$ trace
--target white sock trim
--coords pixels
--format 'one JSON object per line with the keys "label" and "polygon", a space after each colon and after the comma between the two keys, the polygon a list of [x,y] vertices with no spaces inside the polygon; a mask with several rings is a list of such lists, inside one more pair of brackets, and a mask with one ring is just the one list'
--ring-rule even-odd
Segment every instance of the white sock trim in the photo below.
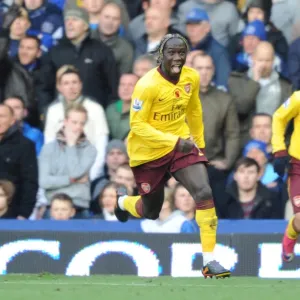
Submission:
{"label": "white sock trim", "polygon": [[118,204],[120,208],[124,211],[125,211],[124,203],[125,199],[129,196],[127,195],[123,196],[122,196],[118,198]]}
{"label": "white sock trim", "polygon": [[203,252],[203,266],[205,266],[210,262],[214,260],[214,253],[212,252]]}

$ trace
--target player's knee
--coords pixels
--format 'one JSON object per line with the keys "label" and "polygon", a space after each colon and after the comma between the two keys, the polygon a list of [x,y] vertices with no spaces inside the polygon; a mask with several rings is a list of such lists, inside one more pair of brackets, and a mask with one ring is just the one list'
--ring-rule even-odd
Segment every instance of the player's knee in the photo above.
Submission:
{"label": "player's knee", "polygon": [[193,196],[193,197],[197,204],[198,203],[201,201],[209,200],[213,198],[212,195],[212,191],[209,185],[207,184],[208,185],[203,185],[198,187],[195,192]]}

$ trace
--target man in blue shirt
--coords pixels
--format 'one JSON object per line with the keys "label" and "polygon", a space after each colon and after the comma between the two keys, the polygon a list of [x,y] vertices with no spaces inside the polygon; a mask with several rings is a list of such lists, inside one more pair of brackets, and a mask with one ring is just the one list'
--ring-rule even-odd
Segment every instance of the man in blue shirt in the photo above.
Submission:
{"label": "man in blue shirt", "polygon": [[5,99],[4,103],[13,109],[15,118],[19,125],[22,131],[24,136],[29,139],[33,142],[35,143],[36,152],[37,156],[39,155],[41,150],[44,143],[44,137],[42,132],[38,129],[33,127],[28,123],[24,121],[24,119],[27,115],[27,110],[24,104],[24,103],[23,99],[19,96],[12,96],[9,98]]}

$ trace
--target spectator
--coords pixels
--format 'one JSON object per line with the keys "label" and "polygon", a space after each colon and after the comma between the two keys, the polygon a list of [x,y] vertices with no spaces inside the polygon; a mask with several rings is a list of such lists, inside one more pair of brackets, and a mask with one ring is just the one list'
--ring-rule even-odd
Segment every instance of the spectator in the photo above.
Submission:
{"label": "spectator", "polygon": [[18,50],[18,55],[17,59],[18,61],[32,76],[34,83],[37,84],[39,79],[40,59],[42,53],[40,49],[40,41],[37,37],[33,36],[29,36],[27,35],[20,40],[20,42]]}
{"label": "spectator", "polygon": [[296,91],[296,90],[300,90],[300,38],[298,38],[291,44],[289,49],[288,56],[288,67],[289,79],[290,79],[293,86],[293,90]]}
{"label": "spectator", "polygon": [[29,111],[29,117],[31,116],[32,112],[36,106],[34,94],[34,89],[33,82],[28,73],[17,63],[13,61],[7,55],[9,43],[8,29],[13,21],[18,16],[19,12],[19,7],[14,7],[9,10],[7,14],[5,15],[2,27],[2,31],[0,33],[0,71],[1,75],[0,82],[0,103],[1,103],[12,95],[17,95],[21,96],[25,103],[25,104]]}
{"label": "spectator", "polygon": [[134,39],[135,51],[135,56],[136,58],[144,54],[152,52],[157,47],[164,36],[168,33],[181,33],[170,25],[170,16],[167,11],[163,11],[157,8],[149,7],[145,13],[145,23],[146,33],[141,37],[135,40]]}
{"label": "spectator", "polygon": [[270,155],[272,152],[271,144],[272,128],[272,116],[266,113],[258,113],[253,115],[251,125],[250,131],[250,135],[251,139],[261,141],[267,144],[267,151]]}
{"label": "spectator", "polygon": [[88,12],[89,18],[89,23],[90,29],[94,30],[98,29],[99,21],[100,14],[103,7],[105,3],[105,0],[82,0],[83,8]]}
{"label": "spectator", "polygon": [[98,198],[98,204],[99,208],[98,212],[95,216],[95,218],[100,219],[106,220],[107,221],[117,221],[117,219],[114,213],[115,205],[116,207],[117,197],[116,190],[118,186],[117,184],[113,182],[108,182],[103,188],[103,189]]}
{"label": "spectator", "polygon": [[275,25],[278,28],[283,32],[289,44],[294,40],[299,37],[300,33],[299,30],[300,20],[299,16],[300,6],[300,2],[293,0],[282,0],[278,1],[274,0],[272,10],[271,20]]}
{"label": "spectator", "polygon": [[212,57],[215,67],[214,78],[215,85],[227,87],[228,78],[231,71],[231,67],[229,57],[226,48],[217,42],[214,38],[211,33],[211,28],[209,18],[206,12],[203,10],[195,8],[189,12],[186,18],[186,27],[187,35],[189,39],[191,46],[191,50],[201,50],[205,52]]}
{"label": "spectator", "polygon": [[120,79],[118,91],[119,96],[120,100],[108,106],[106,111],[106,115],[108,122],[110,134],[113,139],[118,139],[123,140],[127,135],[130,129],[129,123],[129,119],[132,94],[136,83],[138,81],[138,77],[133,74],[123,74]]}
{"label": "spectator", "polygon": [[270,43],[266,42],[261,42],[256,48],[253,54],[253,66],[249,69],[248,74],[249,77],[260,84],[260,89],[258,94],[256,98],[256,113],[268,113],[272,115],[281,104],[287,99],[288,99],[292,92],[292,88],[290,84],[285,80],[280,78],[279,74],[273,68],[274,61],[275,55],[273,47]]}
{"label": "spectator", "polygon": [[194,228],[190,221],[187,220],[182,212],[178,210],[174,210],[174,205],[172,202],[170,197],[166,197],[163,203],[162,202],[162,207],[159,216],[158,220],[145,220],[141,221],[141,227],[143,231],[147,233],[181,233],[183,225],[187,231],[187,222],[190,228],[190,232],[193,232]]}
{"label": "spectator", "polygon": [[157,66],[156,63],[156,62],[152,55],[150,55],[146,54],[146,55],[139,56],[134,62],[133,67],[133,73],[140,78],[146,74],[149,71]]}
{"label": "spectator", "polygon": [[206,154],[212,165],[221,170],[227,170],[232,167],[239,153],[239,127],[237,114],[234,102],[229,94],[222,91],[213,85],[212,80],[215,71],[215,67],[212,60],[212,57],[206,54],[198,54],[194,59],[192,65],[194,69],[196,69],[199,74],[201,79],[200,84],[200,97],[202,105],[205,130]]}
{"label": "spectator", "polygon": [[60,194],[56,194],[52,196],[50,207],[50,213],[51,219],[63,221],[72,219],[75,216],[76,210],[75,210],[72,198],[67,195],[68,194],[61,193]]}
{"label": "spectator", "polygon": [[137,192],[136,185],[134,175],[128,163],[126,163],[119,166],[118,167],[116,171],[115,178],[115,182],[120,185],[124,185],[127,189],[128,193],[129,196],[136,195],[138,195],[138,190]]}
{"label": "spectator", "polygon": [[15,193],[8,213],[12,218],[23,219],[27,219],[30,215],[35,205],[38,186],[38,177],[36,152],[33,143],[23,136],[15,122],[13,111],[9,106],[1,104],[0,107],[0,179],[10,180],[14,184],[16,192]]}
{"label": "spectator", "polygon": [[115,93],[117,89],[117,72],[115,62],[112,51],[102,42],[91,39],[88,32],[88,15],[83,9],[77,8],[78,9],[67,10],[65,16],[66,38],[50,50],[49,54],[42,58],[40,74],[41,75],[40,82],[37,87],[41,113],[44,113],[45,109],[52,101],[55,97],[55,75],[57,70],[62,66],[67,64],[77,66],[83,81],[83,92],[86,96],[94,98],[97,102],[101,104],[105,107],[112,99],[116,99]]}
{"label": "spectator", "polygon": [[227,47],[230,41],[231,37],[235,35],[237,32],[239,21],[239,17],[237,9],[233,4],[223,0],[188,0],[180,5],[178,10],[178,14],[181,19],[181,23],[184,24],[185,23],[187,14],[193,9],[198,9],[205,10],[209,15],[210,21],[211,19],[212,34],[219,43],[225,47]]}
{"label": "spectator", "polygon": [[5,180],[0,180],[0,219],[10,219],[11,217],[9,213],[9,205],[11,204],[14,194],[15,190],[14,186],[11,181]]}
{"label": "spectator", "polygon": [[17,121],[17,125],[20,127],[21,131],[25,137],[32,141],[35,145],[36,153],[37,157],[39,155],[41,150],[44,143],[44,137],[42,132],[37,128],[32,127],[29,123],[25,122],[24,120],[26,117],[28,112],[25,106],[24,101],[21,97],[17,96],[12,96],[9,98],[5,99],[4,103],[12,109],[14,113],[15,120]]}
{"label": "spectator", "polygon": [[[176,0],[143,0],[142,3],[143,10],[146,12],[150,7],[165,13],[170,19],[170,23],[168,24],[179,31],[182,31],[183,26],[182,25],[180,29],[179,20],[179,18],[174,9],[175,3],[176,5]],[[130,22],[129,27],[130,36],[132,40],[137,40],[139,39],[146,34],[146,26],[145,18],[146,20],[146,15],[147,14],[143,13],[136,17]]]}
{"label": "spectator", "polygon": [[[117,5],[121,7],[121,13],[122,24],[119,30],[120,35],[124,35],[126,30],[127,30],[129,23],[129,16],[125,5],[123,1],[121,0],[82,0],[83,8],[87,11],[89,15],[90,25],[90,29],[94,30],[97,29],[99,22],[99,17],[102,8],[105,3],[108,2],[116,3]],[[74,7],[74,5],[69,5],[69,9]],[[72,0],[68,1],[72,3]]]}
{"label": "spectator", "polygon": [[[259,20],[255,20],[254,22],[248,23],[243,32],[241,38],[241,46],[240,52],[236,53],[233,61],[234,69],[241,72],[248,70],[252,66],[253,62],[253,56],[256,49],[259,44],[263,41],[267,41],[267,34],[265,28],[265,26],[263,22]],[[286,66],[284,62],[278,55],[274,53],[274,58],[272,66],[277,72],[285,76],[287,76]]]}
{"label": "spectator", "polygon": [[229,90],[230,94],[231,94],[237,110],[239,122],[240,134],[240,145],[243,146],[249,139],[249,132],[251,121],[251,117],[255,112],[255,103],[260,87],[260,85],[255,81],[248,77],[247,72],[232,72],[228,82]]}
{"label": "spectator", "polygon": [[198,55],[199,54],[204,54],[205,52],[201,50],[193,50],[195,51],[191,51],[187,54],[186,63],[185,61],[185,66],[189,67],[193,67],[193,63],[192,65],[194,57]]}
{"label": "spectator", "polygon": [[224,190],[226,185],[226,179],[230,170],[239,154],[239,123],[235,105],[230,94],[220,90],[212,84],[212,79],[214,75],[215,69],[212,59],[208,54],[198,54],[194,59],[192,65],[194,69],[196,69],[200,76],[200,98],[202,103],[204,127],[205,127],[206,155],[210,162],[208,169],[208,173],[214,197],[222,199]]}
{"label": "spectator", "polygon": [[[268,145],[262,141],[254,140],[250,140],[246,145],[243,150],[243,156],[253,159],[257,162],[260,168],[259,171],[259,180],[261,184],[262,184],[271,191],[273,191],[277,196],[276,207],[278,204],[278,210],[282,213],[280,217],[282,218],[286,203],[288,198],[287,191],[286,182],[285,184],[286,176],[285,176],[283,181],[279,176],[274,170],[273,165],[269,161],[270,157],[268,151]],[[231,184],[234,177],[232,173],[229,177],[228,183]]]}
{"label": "spectator", "polygon": [[236,53],[232,53],[233,57],[233,62],[234,70],[241,72],[248,70],[248,69],[251,64],[251,57],[259,43],[266,40],[266,33],[264,28],[264,24],[261,21],[257,20],[250,23],[245,27],[241,36],[240,44],[241,46],[240,52]]}
{"label": "spectator", "polygon": [[46,33],[43,33],[39,31],[30,29],[31,23],[28,13],[23,7],[18,7],[12,6],[9,11],[15,8],[18,13],[10,27],[10,41],[9,54],[11,57],[15,57],[17,55],[19,46],[20,40],[27,35],[33,36],[39,39],[39,44],[40,48],[44,53],[48,52],[53,45],[54,41],[51,35]]}
{"label": "spectator", "polygon": [[196,207],[195,206],[195,202],[193,198],[187,190],[179,183],[178,183],[173,190],[170,195],[172,203],[174,204],[174,207],[184,213],[185,218],[188,220],[193,220],[195,216],[195,211]]}
{"label": "spectator", "polygon": [[252,140],[248,142],[244,148],[243,152],[243,156],[251,158],[255,160],[258,164],[260,168],[259,172],[259,176],[260,182],[266,186],[270,189],[277,189],[280,179],[279,175],[275,172],[273,166],[269,161],[269,154],[267,151],[267,144],[261,141],[253,140]]}
{"label": "spectator", "polygon": [[49,108],[46,116],[45,133],[45,142],[47,143],[56,139],[57,132],[60,130],[64,122],[65,117],[64,113],[66,108],[73,103],[82,104],[88,113],[88,118],[84,128],[85,135],[90,143],[96,147],[97,151],[97,158],[91,170],[90,177],[92,181],[101,174],[104,165],[105,149],[107,142],[109,133],[104,110],[101,105],[82,94],[82,83],[79,72],[75,67],[66,65],[60,68],[57,73],[57,88],[60,94],[58,98]]}
{"label": "spectator", "polygon": [[241,158],[236,164],[234,175],[234,181],[228,186],[225,197],[219,207],[219,218],[224,219],[274,219],[279,218],[283,214],[279,209],[277,195],[267,189],[264,185],[259,182],[260,167],[254,159],[248,158]]}
{"label": "spectator", "polygon": [[20,41],[23,37],[25,37],[26,33],[30,26],[30,22],[29,17],[27,12],[24,8],[20,7],[19,10],[19,14],[12,23],[10,27],[10,31],[9,38],[10,36],[9,55],[10,57],[14,57],[17,55]]}
{"label": "spectator", "polygon": [[103,174],[93,183],[92,190],[93,200],[96,199],[102,190],[104,185],[110,181],[115,181],[116,177],[116,171],[120,165],[122,165],[128,162],[127,150],[124,144],[121,140],[111,140],[108,144],[106,148],[106,162]]}
{"label": "spectator", "polygon": [[[276,28],[270,20],[271,11],[272,7],[272,0],[252,0],[248,6],[248,7],[244,14],[245,24],[251,23],[256,20],[259,20],[264,23],[265,30],[266,34],[266,40],[270,42],[274,46],[275,51],[282,60],[286,63],[288,50],[288,45],[286,40],[282,32]],[[236,53],[242,51],[240,43],[241,37],[241,33],[239,33],[233,37],[230,44],[231,52]]]}
{"label": "spectator", "polygon": [[56,41],[62,38],[64,33],[63,15],[61,10],[54,4],[50,3],[46,0],[24,0],[24,5],[29,14],[29,17],[31,25],[30,30],[31,34],[39,35],[39,34],[47,36],[51,39],[51,43]]}
{"label": "spectator", "polygon": [[99,18],[99,27],[92,33],[92,37],[97,39],[101,39],[113,52],[116,62],[119,75],[131,72],[132,68],[133,59],[134,51],[132,45],[125,39],[119,36],[118,33],[121,23],[121,7],[114,3],[108,3],[103,6]]}
{"label": "spectator", "polygon": [[73,200],[76,211],[76,218],[86,218],[89,216],[90,196],[90,187],[89,172],[96,158],[96,150],[86,138],[83,130],[88,118],[88,112],[81,104],[74,104],[67,109],[64,122],[64,127],[57,134],[56,140],[44,145],[39,160],[39,177],[40,187],[45,189],[46,196],[49,201],[56,193],[64,193],[70,196]]}
{"label": "spectator", "polygon": [[[18,57],[17,55],[16,60],[29,74],[33,82],[34,86],[38,85],[40,76],[39,77],[40,71],[40,59],[42,52],[40,49],[40,41],[37,37],[33,36],[26,35],[25,37],[20,40],[18,52]],[[30,117],[28,120],[30,124],[36,127],[41,127],[41,121],[44,121],[40,115],[39,117],[38,110],[38,100],[35,96],[35,105],[31,109]],[[35,95],[36,97],[36,92]]]}

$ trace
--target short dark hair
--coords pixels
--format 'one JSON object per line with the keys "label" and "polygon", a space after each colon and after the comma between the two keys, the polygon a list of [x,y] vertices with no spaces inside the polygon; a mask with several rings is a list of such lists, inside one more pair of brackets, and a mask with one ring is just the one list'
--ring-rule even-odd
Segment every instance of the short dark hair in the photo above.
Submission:
{"label": "short dark hair", "polygon": [[239,159],[236,163],[234,168],[234,172],[235,172],[242,166],[246,167],[247,168],[253,166],[255,166],[257,170],[258,174],[260,171],[260,167],[258,163],[253,159],[248,157],[243,157]]}
{"label": "short dark hair", "polygon": [[17,99],[22,103],[24,107],[26,106],[25,103],[25,101],[23,97],[19,95],[15,95],[13,94],[7,97],[6,98],[3,102],[5,103],[6,100],[10,99],[14,98],[12,99]]}
{"label": "short dark hair", "polygon": [[74,204],[72,198],[68,195],[64,193],[56,193],[58,194],[54,194],[51,199],[51,204],[56,200],[58,200],[63,201],[69,203],[73,208],[74,206]]}
{"label": "short dark hair", "polygon": [[41,41],[37,36],[31,35],[27,34],[29,35],[25,35],[21,40],[21,41],[27,39],[31,39],[35,41],[36,41],[38,48],[42,47],[41,46]]}
{"label": "short dark hair", "polygon": [[251,123],[251,127],[253,126],[253,122],[256,117],[268,117],[272,122],[272,115],[271,115],[267,113],[256,113],[252,116]]}
{"label": "short dark hair", "polygon": [[8,206],[11,202],[15,192],[15,188],[14,184],[10,181],[6,180],[0,180],[0,188],[2,188],[6,197],[7,197],[7,204]]}

